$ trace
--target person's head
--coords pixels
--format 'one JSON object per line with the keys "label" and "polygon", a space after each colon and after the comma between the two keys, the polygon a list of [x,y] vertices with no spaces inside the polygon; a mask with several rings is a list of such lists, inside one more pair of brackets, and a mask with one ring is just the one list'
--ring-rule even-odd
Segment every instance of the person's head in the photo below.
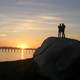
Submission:
{"label": "person's head", "polygon": [[61,26],[61,24],[58,25]]}
{"label": "person's head", "polygon": [[64,23],[61,24],[64,25]]}

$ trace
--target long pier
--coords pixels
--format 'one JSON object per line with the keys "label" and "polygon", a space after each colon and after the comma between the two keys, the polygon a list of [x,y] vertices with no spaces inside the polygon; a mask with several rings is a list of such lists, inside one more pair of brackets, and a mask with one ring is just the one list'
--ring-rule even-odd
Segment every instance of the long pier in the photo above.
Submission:
{"label": "long pier", "polygon": [[0,52],[7,52],[11,53],[9,52],[13,53],[17,53],[15,52],[19,53],[23,52],[21,51],[28,53],[26,52],[30,53],[34,53],[36,49],[34,48],[24,48],[24,49],[13,47],[0,47]]}

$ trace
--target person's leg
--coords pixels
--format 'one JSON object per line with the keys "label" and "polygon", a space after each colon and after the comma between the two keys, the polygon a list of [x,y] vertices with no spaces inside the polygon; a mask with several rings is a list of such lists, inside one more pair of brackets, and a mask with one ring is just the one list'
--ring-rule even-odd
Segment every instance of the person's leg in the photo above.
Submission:
{"label": "person's leg", "polygon": [[59,30],[58,34],[58,38],[61,38],[61,32]]}
{"label": "person's leg", "polygon": [[60,32],[58,30],[58,39],[60,36]]}
{"label": "person's leg", "polygon": [[59,30],[58,32],[58,39],[59,37]]}
{"label": "person's leg", "polygon": [[65,38],[65,34],[63,30],[62,34],[62,38]]}
{"label": "person's leg", "polygon": [[61,31],[60,33],[60,39],[61,37]]}
{"label": "person's leg", "polygon": [[61,31],[60,38],[62,38],[62,33]]}
{"label": "person's leg", "polygon": [[63,37],[63,31],[62,33],[62,39]]}
{"label": "person's leg", "polygon": [[64,34],[64,39],[65,37],[65,32]]}

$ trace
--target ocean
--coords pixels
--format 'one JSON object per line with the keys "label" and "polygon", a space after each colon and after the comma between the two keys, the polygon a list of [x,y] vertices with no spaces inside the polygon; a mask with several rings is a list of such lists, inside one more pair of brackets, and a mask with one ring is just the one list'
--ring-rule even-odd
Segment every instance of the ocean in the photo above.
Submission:
{"label": "ocean", "polygon": [[30,50],[20,50],[22,51],[15,50],[15,52],[10,50],[6,51],[8,50],[4,51],[5,50],[1,51],[0,52],[0,62],[5,61],[10,61],[21,60],[25,59],[32,58],[35,51],[33,50],[34,51]]}

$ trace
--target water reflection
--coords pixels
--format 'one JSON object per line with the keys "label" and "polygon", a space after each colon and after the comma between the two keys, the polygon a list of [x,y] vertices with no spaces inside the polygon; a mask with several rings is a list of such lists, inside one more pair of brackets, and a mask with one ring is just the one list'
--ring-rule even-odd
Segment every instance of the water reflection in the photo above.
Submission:
{"label": "water reflection", "polygon": [[10,52],[12,51],[7,51],[7,50],[2,52],[1,50],[0,52],[0,61],[8,61],[19,60],[23,59],[32,58],[33,56],[34,51],[32,50],[26,50],[23,49],[19,50],[15,50],[15,53],[14,51]]}
{"label": "water reflection", "polygon": [[21,53],[21,59],[24,59],[24,51],[23,53],[24,50],[22,48]]}

